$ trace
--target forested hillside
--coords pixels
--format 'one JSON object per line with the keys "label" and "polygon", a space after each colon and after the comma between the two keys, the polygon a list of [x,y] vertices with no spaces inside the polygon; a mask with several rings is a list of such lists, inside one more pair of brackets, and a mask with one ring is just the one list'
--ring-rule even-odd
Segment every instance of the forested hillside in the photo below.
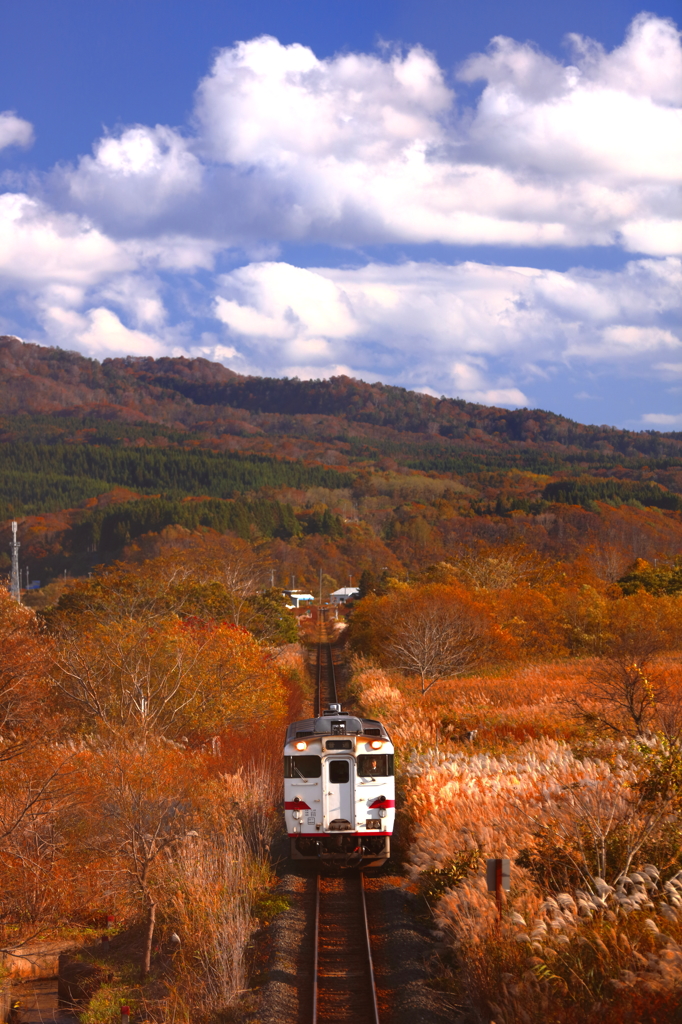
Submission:
{"label": "forested hillside", "polygon": [[[572,462],[580,453],[589,461],[609,466],[616,459],[664,462],[682,455],[682,433],[632,432],[604,426],[587,426],[543,410],[508,410],[427,395],[380,383],[370,384],[343,376],[325,380],[273,379],[243,376],[206,359],[126,357],[98,362],[75,353],[23,343],[9,336],[0,339],[0,415],[16,414],[71,416],[64,426],[67,435],[80,429],[97,433],[96,425],[85,425],[84,419],[163,425],[173,436],[142,431],[138,436],[148,441],[165,436],[170,443],[177,443],[186,430],[204,438],[274,434],[309,437],[311,417],[325,422],[324,440],[348,442],[350,437],[375,437],[369,428],[358,433],[350,425],[424,436],[411,439],[412,445],[430,441],[423,455],[434,460],[460,450],[462,442],[488,445],[494,452],[503,447],[538,446],[550,464],[565,458]],[[376,433],[376,452],[380,454],[391,433]],[[346,453],[355,459],[363,453],[357,444]],[[415,457],[407,450],[400,462]]]}
{"label": "forested hillside", "polygon": [[136,547],[171,543],[163,532],[176,527],[193,535],[233,533],[255,546],[282,584],[293,577],[311,587],[321,568],[337,584],[364,573],[407,572],[493,544],[522,544],[537,552],[570,561],[589,555],[611,579],[636,558],[675,558],[682,550],[682,435],[586,426],[540,410],[503,410],[340,377],[316,382],[244,377],[208,360],[128,358],[98,361],[4,337],[0,341],[0,567],[8,568],[9,519],[18,516],[22,555],[32,577],[43,581],[88,571],[99,562],[133,556]]}

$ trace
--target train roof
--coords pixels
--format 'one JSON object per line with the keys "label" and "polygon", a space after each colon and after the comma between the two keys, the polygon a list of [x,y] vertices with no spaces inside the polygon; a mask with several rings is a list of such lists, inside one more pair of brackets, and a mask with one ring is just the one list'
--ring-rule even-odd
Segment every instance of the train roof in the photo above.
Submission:
{"label": "train roof", "polygon": [[342,722],[345,726],[344,734],[349,735],[366,735],[379,737],[390,742],[390,738],[384,726],[379,721],[361,718],[351,715],[347,712],[336,711],[332,712],[326,711],[321,717],[292,722],[288,727],[286,734],[286,744],[296,739],[316,735],[339,735],[338,728]]}

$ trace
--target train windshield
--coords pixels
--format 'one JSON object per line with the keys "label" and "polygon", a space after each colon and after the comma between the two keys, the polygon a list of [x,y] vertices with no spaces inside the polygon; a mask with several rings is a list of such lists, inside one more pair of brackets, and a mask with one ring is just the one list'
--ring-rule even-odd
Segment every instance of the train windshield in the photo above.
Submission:
{"label": "train windshield", "polygon": [[301,778],[305,779],[321,777],[321,757],[316,755],[302,755],[298,756],[289,756],[285,757],[285,778]]}
{"label": "train windshield", "polygon": [[348,783],[350,778],[350,769],[348,760],[332,760],[329,765],[329,782],[339,784]]}
{"label": "train windshield", "polygon": [[385,777],[393,775],[393,755],[379,754],[371,754],[367,755],[359,755],[357,759],[358,771],[358,775],[364,777]]}

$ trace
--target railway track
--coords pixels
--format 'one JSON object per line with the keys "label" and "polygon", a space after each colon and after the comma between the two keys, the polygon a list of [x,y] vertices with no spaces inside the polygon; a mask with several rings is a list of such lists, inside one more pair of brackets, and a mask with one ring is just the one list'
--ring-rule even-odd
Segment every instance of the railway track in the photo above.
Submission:
{"label": "railway track", "polygon": [[320,641],[317,646],[316,677],[315,705],[314,712],[315,717],[321,715],[323,709],[331,703],[338,703],[335,669],[331,644],[325,641]]}
{"label": "railway track", "polygon": [[379,1024],[379,1018],[364,887],[364,878],[361,870],[326,876],[318,873],[316,879],[312,1013],[312,1024]]}

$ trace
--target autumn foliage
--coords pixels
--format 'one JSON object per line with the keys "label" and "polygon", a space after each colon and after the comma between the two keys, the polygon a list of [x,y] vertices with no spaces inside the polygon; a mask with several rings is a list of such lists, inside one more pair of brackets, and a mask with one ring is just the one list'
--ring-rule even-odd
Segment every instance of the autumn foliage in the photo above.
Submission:
{"label": "autumn foliage", "polygon": [[[682,478],[679,436],[584,426],[541,411],[493,409],[338,377],[330,381],[270,381],[241,376],[203,360],[86,360],[81,356],[0,339],[1,572],[7,573],[10,516],[18,516],[22,564],[42,586],[24,591],[20,607],[0,591],[0,951],[69,930],[87,938],[114,913],[138,977],[102,983],[81,1024],[116,1024],[121,1000],[133,1003],[140,1020],[222,1020],[248,984],[253,931],[272,903],[271,847],[277,832],[282,728],[310,710],[299,641],[314,634],[287,609],[282,588],[330,591],[359,584],[361,598],[345,611],[351,675],[346,699],[385,722],[396,744],[399,800],[396,850],[409,886],[426,898],[446,949],[440,983],[480,1024],[663,1023],[671,1020],[682,995],[682,590]],[[513,881],[499,921],[483,880],[484,860],[509,856]]]}
{"label": "autumn foliage", "polygon": [[[116,565],[73,583],[42,616],[0,594],[0,948],[11,950],[64,929],[101,927],[107,913],[140,934],[133,956],[141,979],[160,971],[159,951],[174,929],[183,932],[183,949],[172,989],[165,992],[178,1013],[210,1013],[233,1000],[245,983],[247,943],[254,926],[256,904],[271,883],[268,852],[278,820],[273,800],[279,782],[273,759],[285,723],[302,701],[301,659],[295,650],[273,646],[284,605],[273,597],[270,606],[256,603],[262,639],[235,620],[253,613],[253,578],[238,546],[214,551],[211,577],[204,566],[170,555],[140,564]],[[140,1000],[145,990],[106,990],[97,998],[110,1000],[98,1019],[117,1016],[117,1000]],[[226,961],[221,974],[212,970],[217,958]],[[197,958],[205,964],[204,973],[195,970]]]}
{"label": "autumn foliage", "polygon": [[[538,566],[528,575],[508,571],[521,552],[500,550],[496,562],[473,573],[468,561],[434,564],[407,583],[384,578],[381,595],[363,598],[353,616],[354,690],[365,713],[382,717],[399,751],[401,800],[398,830],[411,886],[429,901],[443,939],[454,951],[449,984],[481,1021],[511,1024],[643,1022],[661,1024],[675,1018],[682,995],[682,598],[668,593],[609,585],[583,565]],[[391,639],[397,623],[403,637],[411,634],[425,651],[424,608],[435,609],[444,635],[447,623],[458,622],[462,661],[445,659],[426,676]],[[485,882],[485,860],[505,856],[512,864],[512,887],[504,900],[501,920]]]}

